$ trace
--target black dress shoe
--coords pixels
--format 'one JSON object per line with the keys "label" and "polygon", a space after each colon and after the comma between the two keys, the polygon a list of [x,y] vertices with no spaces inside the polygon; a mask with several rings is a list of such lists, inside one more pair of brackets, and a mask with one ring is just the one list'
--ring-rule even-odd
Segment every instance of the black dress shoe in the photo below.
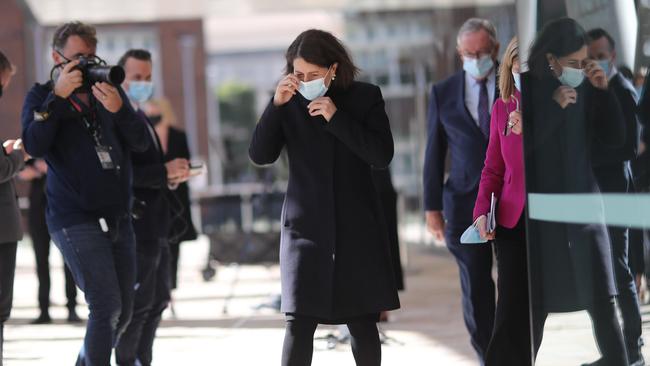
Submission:
{"label": "black dress shoe", "polygon": [[43,324],[51,324],[52,322],[52,320],[49,314],[44,314],[42,313],[38,318],[30,322],[30,324],[36,325]]}
{"label": "black dress shoe", "polygon": [[82,319],[77,315],[76,311],[72,310],[73,311],[69,311],[67,319],[68,324],[69,323],[81,323],[82,321]]}

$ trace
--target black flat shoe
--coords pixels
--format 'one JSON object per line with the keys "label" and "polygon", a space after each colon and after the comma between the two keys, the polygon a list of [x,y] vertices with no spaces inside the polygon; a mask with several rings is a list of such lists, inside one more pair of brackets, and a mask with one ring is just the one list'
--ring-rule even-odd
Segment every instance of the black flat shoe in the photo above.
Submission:
{"label": "black flat shoe", "polygon": [[37,325],[47,324],[51,324],[52,322],[52,320],[49,314],[41,314],[38,318],[30,322],[30,324]]}

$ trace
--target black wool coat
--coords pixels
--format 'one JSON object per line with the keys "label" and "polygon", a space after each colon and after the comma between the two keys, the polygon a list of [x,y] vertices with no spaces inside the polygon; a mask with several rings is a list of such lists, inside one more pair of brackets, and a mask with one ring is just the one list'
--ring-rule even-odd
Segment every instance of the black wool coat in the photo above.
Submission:
{"label": "black wool coat", "polygon": [[328,123],[322,116],[310,117],[307,106],[310,102],[297,93],[286,105],[275,107],[271,100],[256,127],[249,149],[250,158],[256,164],[261,165],[274,163],[286,146],[289,162],[289,180],[282,215],[282,227],[280,256],[282,291],[282,312],[314,317],[332,322],[400,308],[391,261],[387,228],[382,214],[378,197],[372,178],[371,168],[385,168],[393,157],[393,140],[380,89],[376,86],[355,81],[348,89],[331,88],[327,94],[337,107],[337,111]]}

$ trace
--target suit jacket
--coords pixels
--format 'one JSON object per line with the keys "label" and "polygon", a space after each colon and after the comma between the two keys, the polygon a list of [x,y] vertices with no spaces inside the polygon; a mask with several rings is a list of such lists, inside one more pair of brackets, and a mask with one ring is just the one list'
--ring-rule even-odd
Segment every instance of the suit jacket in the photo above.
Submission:
{"label": "suit jacket", "polygon": [[[491,195],[493,192],[498,200],[497,213],[497,224],[507,228],[515,228],[523,212],[525,204],[525,174],[523,158],[523,136],[511,133],[507,136],[503,135],[510,113],[516,110],[518,103],[514,100],[504,101],[499,97],[493,107],[491,117],[490,136],[485,163],[481,176],[479,191],[474,209],[473,220],[489,212]],[[521,94],[517,90],[514,98],[521,99]]]}
{"label": "suit jacket", "polygon": [[23,232],[22,230],[20,214],[14,180],[14,178],[24,165],[24,161],[20,152],[13,152],[7,155],[0,147],[0,244],[16,242],[22,239]]}
{"label": "suit jacket", "polygon": [[393,140],[380,89],[370,84],[355,82],[347,89],[331,88],[327,93],[338,109],[330,121],[326,122],[322,116],[312,117],[308,114],[308,102],[299,93],[283,106],[277,107],[270,102],[255,129],[249,149],[250,159],[257,164],[269,164],[274,162],[285,147],[289,158],[289,180],[283,208],[280,256],[283,312],[315,317],[335,322],[341,319],[366,315],[399,308],[399,303],[392,266],[387,232],[378,196],[372,178],[371,167],[385,168],[393,158]]}
{"label": "suit jacket", "polygon": [[623,120],[621,121],[625,132],[625,139],[623,144],[619,146],[613,147],[600,144],[594,144],[593,149],[593,153],[594,165],[598,167],[603,165],[614,164],[632,160],[636,157],[639,140],[639,123],[636,112],[637,108],[631,85],[627,86],[621,74],[617,73],[609,83],[609,87],[617,98],[621,108]]}
{"label": "suit jacket", "polygon": [[[467,109],[465,103],[465,71],[460,71],[445,80],[434,85],[431,92],[428,114],[428,139],[425,153],[424,172],[424,201],[426,210],[443,211],[449,227],[453,229],[463,229],[472,223],[473,210],[485,157],[488,141]],[[447,181],[443,183],[448,150],[451,161],[451,167]]]}
{"label": "suit jacket", "polygon": [[[171,211],[173,218],[169,235],[170,239],[172,243],[179,243],[184,241],[195,240],[197,237],[197,232],[192,220],[191,211],[190,195],[188,183],[184,182],[179,185],[176,190],[168,191],[168,194],[174,197],[169,197],[171,202]],[[191,158],[186,135],[182,130],[170,127],[168,137],[167,152],[164,158],[166,162],[178,158],[183,158],[190,160]]]}
{"label": "suit jacket", "polygon": [[165,194],[167,187],[167,171],[164,164],[164,160],[160,142],[153,127],[142,112],[138,111],[143,123],[147,124],[149,145],[146,151],[132,153],[133,177],[133,190],[134,198],[145,203],[145,208],[141,218],[133,220],[134,229],[137,241],[140,244],[146,241],[154,241],[167,237],[169,229],[169,221],[170,213]]}

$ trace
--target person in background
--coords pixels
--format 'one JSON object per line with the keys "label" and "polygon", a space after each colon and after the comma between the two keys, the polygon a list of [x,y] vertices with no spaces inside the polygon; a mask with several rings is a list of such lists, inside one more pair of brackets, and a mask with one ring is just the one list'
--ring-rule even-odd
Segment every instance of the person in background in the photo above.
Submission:
{"label": "person in background", "polygon": [[249,157],[255,165],[267,165],[275,162],[286,147],[289,160],[289,181],[283,208],[280,257],[282,297],[281,311],[286,314],[286,327],[281,365],[286,366],[309,366],[313,353],[313,337],[318,324],[346,324],[350,332],[353,355],[358,366],[379,366],[381,362],[381,345],[376,323],[381,312],[399,308],[399,300],[391,261],[388,234],[372,177],[372,168],[382,169],[388,166],[393,156],[393,140],[383,98],[379,87],[354,80],[358,71],[342,42],[330,33],[321,30],[311,29],[300,34],[287,49],[285,73],[277,85],[276,91],[256,126],[249,148]]}
{"label": "person in background", "polygon": [[[175,190],[167,191],[172,214],[171,227],[169,234],[169,242],[171,261],[170,275],[171,279],[171,288],[176,289],[178,285],[178,278],[180,251],[181,242],[197,240],[197,233],[192,219],[189,186],[187,182],[181,182]],[[165,163],[181,158],[190,161],[191,157],[185,132],[177,127],[178,122],[170,102],[166,99],[153,99],[144,104],[143,110],[155,128],[163,150]]]}
{"label": "person in background", "polygon": [[[9,139],[11,140],[3,140],[0,149],[0,366],[3,366],[3,354],[4,324],[8,319],[12,310],[14,279],[16,263],[17,242],[21,240],[23,236],[20,213],[14,179],[23,167],[26,155],[19,140]],[[7,90],[15,73],[15,69],[3,52],[0,51],[0,99]],[[2,123],[13,123],[10,121],[2,121]]]}
{"label": "person in background", "polygon": [[[529,308],[527,260],[525,226],[525,174],[523,158],[523,123],[520,110],[521,93],[518,39],[513,38],[506,49],[499,70],[499,83],[500,97],[494,104],[491,115],[490,138],[484,167],[482,171],[479,189],[473,215],[482,238],[493,241],[497,260],[498,279],[497,283],[498,297],[494,329],[487,351],[485,366],[523,366],[531,364],[531,334]],[[487,215],[490,209],[492,193],[497,199],[498,205],[496,215],[496,232],[487,233]]]}
{"label": "person in background", "polygon": [[[637,118],[637,97],[633,85],[619,71],[615,65],[617,60],[616,47],[614,40],[604,29],[596,28],[587,32],[589,57],[598,61],[608,79],[608,87],[615,95],[621,107],[625,136],[625,142],[620,147],[610,147],[605,144],[595,144],[594,149],[594,173],[601,193],[634,193],[633,179],[630,162],[637,157],[639,141],[639,122]],[[629,363],[634,366],[644,364],[641,348],[643,344],[641,314],[636,289],[635,278],[630,269],[629,260],[633,248],[642,250],[642,243],[630,241],[643,237],[638,235],[632,236],[633,230],[624,227],[607,226],[611,246],[614,272],[618,294],[616,299],[622,315],[623,329]]]}
{"label": "person in background", "polygon": [[[491,276],[493,255],[491,244],[480,246],[468,246],[460,244],[460,238],[465,229],[472,224],[472,212],[476,199],[490,133],[490,111],[494,101],[498,97],[497,64],[496,60],[499,49],[495,28],[488,20],[471,18],[462,25],[457,35],[457,50],[464,69],[434,85],[431,92],[428,115],[428,136],[425,156],[423,180],[425,215],[428,230],[440,241],[444,238],[448,249],[454,256],[458,264],[462,293],[463,315],[470,339],[481,364],[484,362],[493,327],[496,302],[494,281]],[[446,161],[449,156],[451,163],[449,178],[444,182]]]}
{"label": "person in background", "polygon": [[137,259],[137,271],[133,318],[121,338],[116,348],[116,361],[119,366],[150,366],[153,358],[153,346],[157,330],[163,313],[170,301],[170,286],[168,233],[170,220],[170,210],[165,196],[168,186],[176,186],[189,178],[189,162],[185,159],[176,159],[165,163],[160,142],[153,127],[140,108],[152,95],[154,86],[152,80],[153,62],[149,50],[133,49],[126,52],[117,63],[125,69],[125,79],[122,86],[147,129],[150,142],[147,151],[132,153],[133,169],[133,190],[135,202],[133,212]]}
{"label": "person in background", "polygon": [[[530,202],[539,194],[559,194],[572,196],[593,197],[596,205],[600,205],[598,184],[592,168],[598,164],[594,150],[600,145],[615,148],[625,144],[624,116],[617,98],[609,83],[609,79],[598,62],[588,57],[587,36],[583,28],[572,18],[561,18],[545,24],[538,33],[529,53],[528,63],[529,71],[522,74],[522,109],[524,125],[524,150],[529,210],[538,210],[538,201]],[[595,336],[602,358],[589,365],[629,366],[621,329],[616,314],[615,297],[616,293],[610,245],[605,223],[574,224],[544,218],[529,218],[527,223],[529,270],[533,332],[535,351],[540,347],[545,320],[548,314],[586,310],[591,318]],[[601,218],[604,212],[591,212]],[[562,206],[557,204],[556,210],[567,210]]]}
{"label": "person in background", "polygon": [[[49,311],[50,305],[50,270],[49,259],[51,239],[48,231],[45,217],[47,202],[45,190],[46,183],[47,165],[43,159],[34,159],[29,161],[19,175],[21,180],[30,182],[29,197],[28,224],[29,233],[31,238],[36,261],[36,270],[39,283],[38,292],[38,298],[40,313],[39,317],[32,322],[32,324],[48,324],[52,322]],[[82,321],[76,313],[76,304],[77,288],[68,266],[64,262],[65,288],[68,314],[67,321],[71,323],[78,323]]]}

